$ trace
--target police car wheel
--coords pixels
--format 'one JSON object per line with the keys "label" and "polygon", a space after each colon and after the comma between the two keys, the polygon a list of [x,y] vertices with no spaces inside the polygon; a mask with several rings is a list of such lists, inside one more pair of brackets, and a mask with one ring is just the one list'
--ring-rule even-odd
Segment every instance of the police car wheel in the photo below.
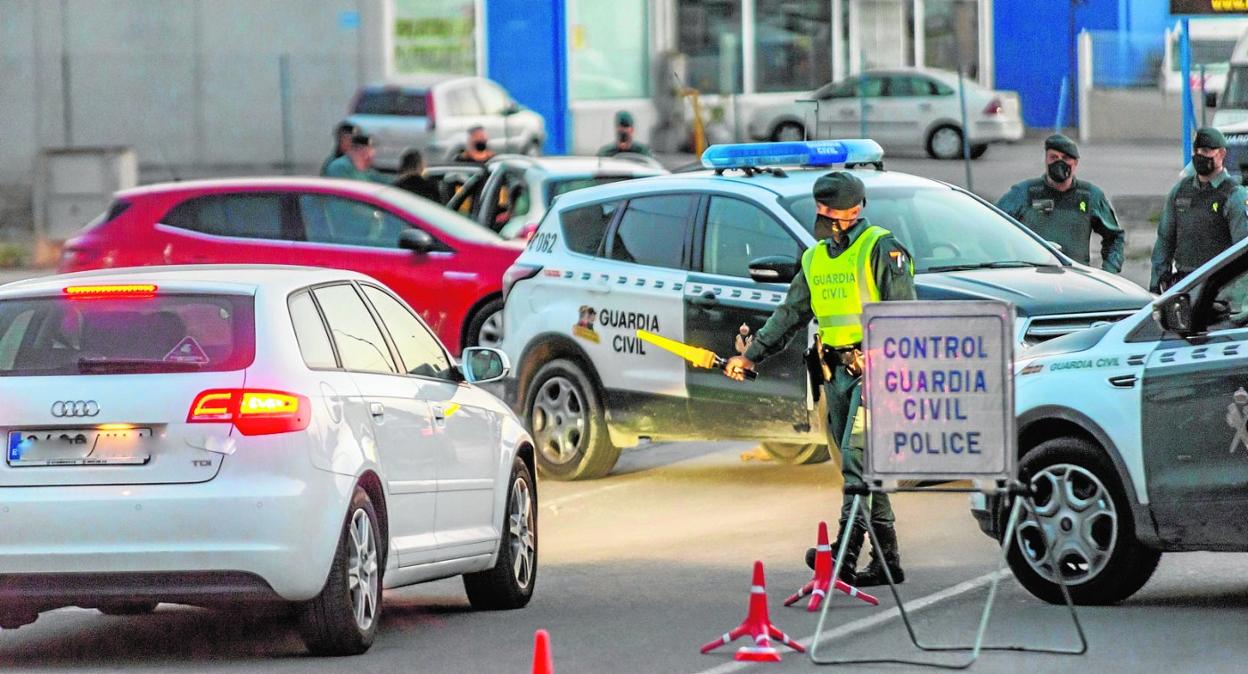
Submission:
{"label": "police car wheel", "polygon": [[469,323],[465,335],[465,346],[500,347],[503,337],[503,299],[495,299],[488,302],[475,313]]}
{"label": "police car wheel", "polygon": [[1064,601],[1057,578],[1060,572],[1076,604],[1101,605],[1118,603],[1138,591],[1155,572],[1161,552],[1143,546],[1135,537],[1132,513],[1121,480],[1104,450],[1085,440],[1069,436],[1045,441],[1022,457],[1019,474],[1034,487],[1034,507],[1025,503],[1016,535],[1008,551],[1009,563],[1018,581],[1036,597],[1053,604]]}
{"label": "police car wheel", "polygon": [[957,127],[946,125],[937,128],[929,135],[926,148],[928,153],[932,158],[946,160],[959,158],[962,153],[962,133]]}
{"label": "police car wheel", "polygon": [[607,475],[618,460],[620,449],[611,443],[606,426],[604,410],[596,388],[579,364],[571,360],[559,359],[545,364],[538,370],[527,389],[525,407],[525,419],[537,446],[536,456],[538,467],[544,476],[561,480],[595,479]]}
{"label": "police car wheel", "polygon": [[823,444],[809,443],[800,444],[796,443],[762,442],[761,447],[775,462],[796,465],[806,465],[827,462],[831,457],[828,446]]}

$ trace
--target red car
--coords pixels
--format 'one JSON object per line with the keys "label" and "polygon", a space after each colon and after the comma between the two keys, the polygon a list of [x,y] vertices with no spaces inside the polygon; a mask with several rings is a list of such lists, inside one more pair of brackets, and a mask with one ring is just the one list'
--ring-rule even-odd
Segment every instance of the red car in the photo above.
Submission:
{"label": "red car", "polygon": [[338,268],[366,273],[398,292],[457,354],[463,346],[479,344],[491,346],[501,341],[502,278],[524,245],[506,240],[454,212],[393,187],[363,182],[312,178],[246,178],[156,184],[118,192],[110,209],[64,245],[59,272],[141,265],[224,263],[274,263]]}

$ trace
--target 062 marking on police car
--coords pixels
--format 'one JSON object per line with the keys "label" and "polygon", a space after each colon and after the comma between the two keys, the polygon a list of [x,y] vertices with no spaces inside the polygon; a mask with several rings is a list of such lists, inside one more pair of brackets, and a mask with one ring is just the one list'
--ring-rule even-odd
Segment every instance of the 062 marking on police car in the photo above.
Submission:
{"label": "062 marking on police car", "polygon": [[553,253],[557,241],[558,235],[554,233],[537,233],[529,242],[528,248],[534,252],[539,253]]}

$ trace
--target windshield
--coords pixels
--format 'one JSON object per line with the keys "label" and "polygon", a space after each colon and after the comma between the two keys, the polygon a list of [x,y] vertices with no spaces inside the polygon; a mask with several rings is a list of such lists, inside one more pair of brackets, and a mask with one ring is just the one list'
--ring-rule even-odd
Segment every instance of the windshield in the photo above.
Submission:
{"label": "windshield", "polygon": [[[968,194],[945,187],[934,186],[868,189],[865,216],[873,223],[891,231],[912,254],[917,273],[963,268],[1060,265],[1061,261],[1023,228]],[[791,214],[811,232],[815,219],[814,201],[810,195],[786,198],[782,203]]]}
{"label": "windshield", "polygon": [[376,195],[413,215],[422,222],[430,224],[453,238],[463,241],[485,244],[500,243],[503,239],[499,235],[456,212],[450,210],[432,201],[418,197],[406,191],[394,188],[384,188]]}
{"label": "windshield", "polygon": [[159,295],[154,297],[82,299],[51,297],[0,300],[0,376],[74,375],[83,374],[151,374],[177,372],[233,371],[245,368],[254,360],[255,346],[252,297],[229,295]]}

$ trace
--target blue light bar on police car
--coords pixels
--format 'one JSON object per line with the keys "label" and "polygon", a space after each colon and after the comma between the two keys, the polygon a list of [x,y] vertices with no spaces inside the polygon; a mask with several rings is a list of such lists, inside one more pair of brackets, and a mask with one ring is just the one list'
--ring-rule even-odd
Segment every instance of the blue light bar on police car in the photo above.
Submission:
{"label": "blue light bar on police car", "polygon": [[871,139],[850,139],[846,140],[833,140],[723,144],[709,146],[702,155],[701,162],[704,167],[712,169],[726,169],[752,167],[793,165],[804,166],[822,166],[878,162],[883,161],[883,151],[880,145]]}

